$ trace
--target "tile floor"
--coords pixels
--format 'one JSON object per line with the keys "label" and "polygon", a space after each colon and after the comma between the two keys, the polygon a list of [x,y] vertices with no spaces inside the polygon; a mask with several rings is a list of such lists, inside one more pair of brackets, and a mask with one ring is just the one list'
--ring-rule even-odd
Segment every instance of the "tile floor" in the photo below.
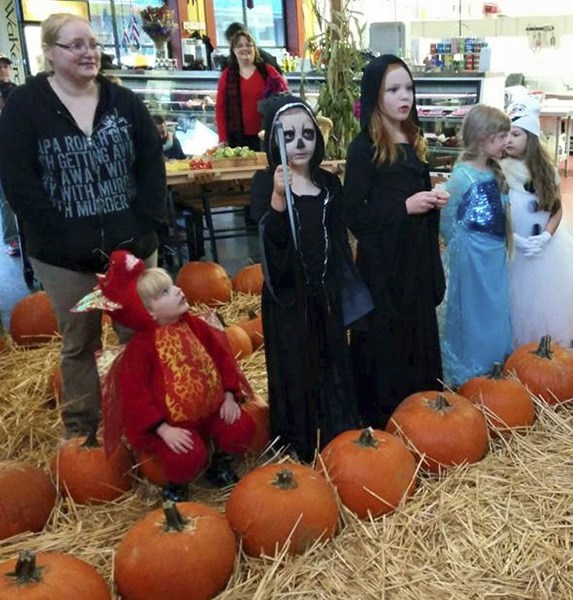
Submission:
{"label": "tile floor", "polygon": [[[23,278],[21,258],[10,257],[0,250],[0,312],[5,327],[8,326],[11,309],[16,302],[30,292]],[[258,245],[255,233],[246,237],[218,240],[217,245],[220,261],[231,276],[242,267],[258,260]],[[573,156],[569,162],[569,177],[562,176],[561,185],[564,208],[570,223],[573,223]],[[216,227],[225,227],[242,224],[243,215],[237,214],[235,215],[221,215],[217,217]],[[208,244],[206,240],[205,245],[206,253],[205,260],[212,260]]]}

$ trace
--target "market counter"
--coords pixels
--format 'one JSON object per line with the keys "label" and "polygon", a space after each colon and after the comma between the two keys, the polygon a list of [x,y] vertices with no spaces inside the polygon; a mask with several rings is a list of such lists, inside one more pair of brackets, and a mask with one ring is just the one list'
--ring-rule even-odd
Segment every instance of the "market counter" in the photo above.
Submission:
{"label": "market counter", "polygon": [[[203,240],[209,240],[213,260],[218,263],[217,239],[246,236],[253,232],[253,227],[246,224],[240,227],[226,228],[216,227],[213,217],[217,214],[226,213],[246,208],[249,204],[251,179],[256,172],[267,168],[266,164],[253,164],[244,166],[167,172],[167,181],[169,192],[169,217],[179,264],[183,263],[182,245],[179,239],[179,221],[184,220],[185,240],[189,260],[195,260],[204,254]],[[342,178],[344,174],[345,160],[330,160],[322,162],[322,167],[336,174]]]}

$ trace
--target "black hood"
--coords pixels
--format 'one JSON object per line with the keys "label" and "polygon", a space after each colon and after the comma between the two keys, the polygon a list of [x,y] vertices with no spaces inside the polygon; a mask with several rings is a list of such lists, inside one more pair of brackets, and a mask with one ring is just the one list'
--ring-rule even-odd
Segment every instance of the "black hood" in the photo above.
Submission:
{"label": "black hood", "polygon": [[[362,131],[368,132],[371,116],[378,103],[379,90],[386,72],[390,65],[401,65],[408,73],[412,77],[410,70],[404,61],[392,54],[386,54],[372,60],[364,70],[361,83],[360,110],[360,125]],[[414,87],[414,99],[410,114],[415,124],[420,128],[420,123],[417,112],[416,103],[415,84]]]}
{"label": "black hood", "polygon": [[295,108],[303,109],[308,113],[315,125],[316,131],[316,146],[314,154],[310,162],[310,171],[312,176],[324,160],[324,139],[313,112],[309,105],[299,97],[289,94],[280,94],[270,97],[262,103],[261,110],[263,121],[263,125],[265,133],[263,143],[263,149],[265,150],[271,172],[280,164],[280,153],[275,138],[275,125],[278,117],[286,111]]}

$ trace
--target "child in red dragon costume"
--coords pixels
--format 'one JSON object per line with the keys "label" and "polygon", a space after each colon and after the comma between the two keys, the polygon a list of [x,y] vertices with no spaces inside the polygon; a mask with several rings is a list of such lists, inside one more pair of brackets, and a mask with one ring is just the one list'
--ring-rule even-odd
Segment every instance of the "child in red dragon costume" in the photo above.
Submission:
{"label": "child in red dragon costume", "polygon": [[[187,486],[207,465],[208,457],[207,437],[212,437],[215,448],[212,464],[207,473],[210,480],[217,485],[228,485],[238,480],[230,462],[230,455],[244,451],[251,441],[255,427],[252,418],[241,408],[236,399],[253,393],[230,350],[225,334],[200,317],[191,315],[184,295],[164,269],[146,269],[142,261],[126,251],[116,251],[111,254],[109,270],[100,280],[95,296],[99,297],[100,307],[111,312],[113,319],[136,331],[112,368],[102,391],[106,448],[117,443],[122,428],[133,449],[154,455],[159,461],[169,482],[163,489],[163,497],[179,501],[186,498]],[[106,411],[106,398],[116,395],[105,389],[111,383],[119,386],[122,414],[118,416],[117,407]],[[85,299],[75,310],[83,310],[90,301]]]}

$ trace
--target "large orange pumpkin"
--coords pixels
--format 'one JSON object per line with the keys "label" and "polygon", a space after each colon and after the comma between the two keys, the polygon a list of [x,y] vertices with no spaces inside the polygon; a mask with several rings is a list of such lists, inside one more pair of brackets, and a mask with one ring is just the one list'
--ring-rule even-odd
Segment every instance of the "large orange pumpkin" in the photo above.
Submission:
{"label": "large orange pumpkin", "polygon": [[34,465],[22,462],[8,463],[0,466],[0,540],[7,538],[26,531],[38,532],[42,530],[48,519],[55,504],[56,496],[56,491],[49,475]]}
{"label": "large orange pumpkin", "polygon": [[253,346],[248,333],[244,329],[237,325],[231,325],[226,327],[225,328],[225,333],[232,351],[233,356],[238,359],[241,359],[253,353]]}
{"label": "large orange pumpkin", "polygon": [[14,307],[10,317],[10,323],[9,327],[11,335],[16,344],[29,347],[36,347],[50,341],[53,336],[57,334],[58,328],[56,319],[50,299],[44,291],[40,291],[22,298]]}
{"label": "large orange pumpkin", "polygon": [[431,472],[438,472],[442,469],[461,464],[478,462],[485,455],[488,445],[488,437],[486,421],[482,413],[472,402],[457,394],[449,392],[425,391],[410,395],[400,404],[392,415],[385,430],[408,440],[423,459],[422,465]]}
{"label": "large orange pumpkin", "polygon": [[551,336],[543,336],[539,343],[527,344],[516,349],[507,359],[504,368],[505,373],[514,374],[534,394],[549,404],[554,404],[573,399],[573,363],[570,353],[558,344],[551,341]]}
{"label": "large orange pumpkin", "polygon": [[132,485],[131,469],[133,465],[133,457],[127,448],[121,445],[108,457],[94,434],[86,437],[78,437],[70,439],[62,445],[51,463],[51,469],[61,491],[68,494],[77,503],[81,504],[113,501],[131,489]]}
{"label": "large orange pumpkin", "polygon": [[287,551],[291,554],[301,554],[317,540],[329,540],[334,536],[337,525],[338,513],[334,493],[324,478],[315,470],[310,467],[291,463],[266,465],[256,468],[241,479],[229,496],[226,507],[226,515],[232,528],[242,540],[245,552],[250,556],[273,555],[285,545],[290,536],[290,543]]}
{"label": "large orange pumpkin", "polygon": [[231,299],[232,289],[231,282],[224,268],[215,262],[209,262],[193,261],[183,265],[176,278],[176,285],[180,287],[184,293],[189,304],[206,304],[212,306],[222,303],[228,303]]}
{"label": "large orange pumpkin", "polygon": [[461,395],[467,398],[478,405],[483,405],[487,410],[490,424],[495,432],[507,433],[512,430],[531,426],[535,419],[535,410],[533,400],[524,385],[514,378],[504,376],[501,364],[495,362],[491,373],[487,376],[473,378],[461,386],[457,391]]}
{"label": "large orange pumpkin", "polygon": [[256,396],[255,399],[242,404],[242,408],[251,416],[255,424],[255,432],[252,440],[247,450],[255,453],[260,452],[266,448],[270,441],[270,427],[269,408],[268,404]]}
{"label": "large orange pumpkin", "polygon": [[416,461],[402,440],[386,432],[369,428],[362,431],[352,430],[340,434],[325,447],[321,454],[324,466],[332,482],[337,489],[342,503],[362,519],[370,515],[376,517],[394,510],[404,497],[410,496],[414,493],[416,485]]}
{"label": "large orange pumpkin", "polygon": [[114,572],[116,584],[124,600],[209,600],[224,589],[233,571],[236,557],[236,540],[225,517],[209,506],[200,503],[186,502],[176,506],[171,502],[166,502],[164,507],[147,514],[128,531],[117,549]]}
{"label": "large orange pumpkin", "polygon": [[234,291],[250,294],[261,295],[264,282],[264,278],[260,262],[253,265],[247,266],[238,271],[232,280],[232,287]]}
{"label": "large orange pumpkin", "polygon": [[18,559],[13,559],[0,564],[0,600],[68,600],[72,598],[76,600],[111,600],[110,590],[104,580],[91,565],[73,556],[59,553],[43,552],[36,555],[28,551],[21,551]]}
{"label": "large orange pumpkin", "polygon": [[264,341],[263,327],[262,322],[262,317],[253,312],[249,312],[249,318],[238,322],[237,325],[247,332],[251,340],[253,350],[256,350],[263,345]]}

